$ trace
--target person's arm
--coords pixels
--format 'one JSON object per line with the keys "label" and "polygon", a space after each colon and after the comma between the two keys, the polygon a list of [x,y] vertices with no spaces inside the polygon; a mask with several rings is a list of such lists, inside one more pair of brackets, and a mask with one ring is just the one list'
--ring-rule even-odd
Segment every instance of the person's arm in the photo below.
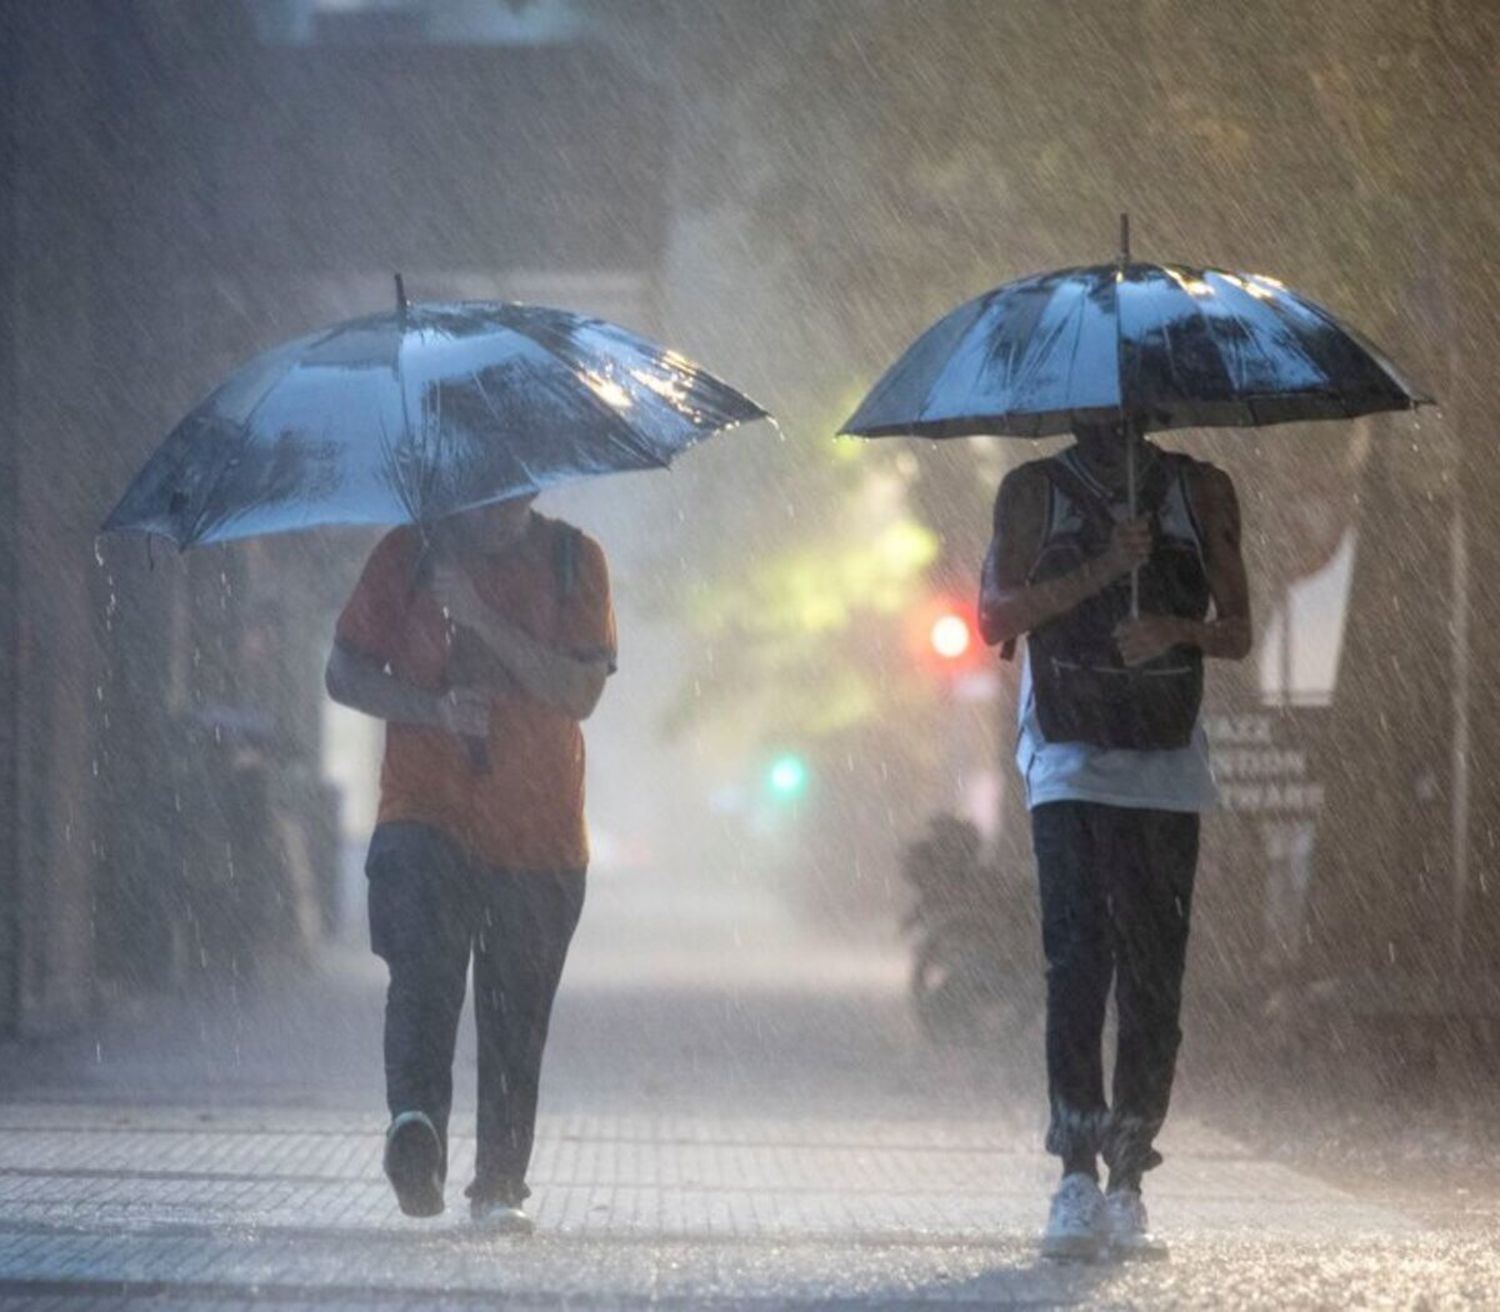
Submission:
{"label": "person's arm", "polygon": [[356,586],[339,617],[325,675],[326,690],[335,701],[375,717],[397,723],[437,728],[473,737],[484,737],[488,724],[488,697],[468,691],[442,695],[394,675],[390,670],[393,655],[409,630],[415,545],[408,532],[399,529],[382,539],[366,562]]}
{"label": "person's arm", "polygon": [[1213,601],[1213,619],[1203,621],[1163,616],[1145,616],[1121,625],[1115,634],[1123,659],[1131,665],[1144,663],[1179,645],[1197,647],[1207,657],[1238,661],[1248,656],[1254,644],[1248,583],[1241,547],[1241,517],[1236,493],[1230,476],[1212,466],[1199,466],[1189,490],[1203,535],[1202,547]]}
{"label": "person's arm", "polygon": [[612,666],[606,655],[582,657],[539,641],[483,603],[464,571],[452,565],[439,565],[434,572],[431,590],[454,622],[474,632],[527,694],[581,722],[587,719],[598,704]]}
{"label": "person's arm", "polygon": [[466,737],[483,739],[488,731],[490,696],[481,689],[457,688],[443,694],[428,690],[397,677],[381,665],[335,639],[325,671],[325,686],[330,697],[336,702],[385,721],[440,729]]}
{"label": "person's arm", "polygon": [[1150,527],[1144,518],[1117,525],[1107,550],[1065,575],[1035,584],[1026,581],[1042,544],[1049,487],[1046,474],[1034,464],[1014,470],[1002,481],[995,506],[993,539],[983,569],[980,604],[980,626],[985,642],[992,645],[1011,641],[1068,612],[1148,559],[1151,548]]}

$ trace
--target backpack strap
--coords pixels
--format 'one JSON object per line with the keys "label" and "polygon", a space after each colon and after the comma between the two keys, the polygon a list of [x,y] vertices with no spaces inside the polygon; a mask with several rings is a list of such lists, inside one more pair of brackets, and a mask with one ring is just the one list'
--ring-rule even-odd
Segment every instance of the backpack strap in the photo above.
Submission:
{"label": "backpack strap", "polygon": [[1043,462],[1042,469],[1050,483],[1071,503],[1075,505],[1092,528],[1107,540],[1113,531],[1115,521],[1108,505],[1092,486],[1058,456]]}
{"label": "backpack strap", "polygon": [[553,538],[553,562],[559,600],[566,601],[576,592],[578,584],[578,559],[583,535],[581,530],[571,525],[559,522]]}
{"label": "backpack strap", "polygon": [[[1107,538],[1113,530],[1115,522],[1109,505],[1096,489],[1073,469],[1068,462],[1057,456],[1042,463],[1043,471],[1056,488],[1079,509],[1087,521]],[[1180,476],[1182,464],[1190,458],[1160,451],[1137,486],[1137,514],[1155,517],[1169,494],[1174,479]]]}
{"label": "backpack strap", "polygon": [[432,541],[424,526],[418,525],[417,529],[421,543],[412,561],[407,600],[411,601],[417,591],[431,582],[434,570],[434,550]]}
{"label": "backpack strap", "polygon": [[[559,600],[566,601],[576,592],[578,584],[578,559],[583,535],[581,529],[559,522],[553,535],[552,551],[554,574]],[[421,544],[414,559],[409,589],[410,596],[431,581],[434,565],[433,543],[425,532],[421,532]]]}

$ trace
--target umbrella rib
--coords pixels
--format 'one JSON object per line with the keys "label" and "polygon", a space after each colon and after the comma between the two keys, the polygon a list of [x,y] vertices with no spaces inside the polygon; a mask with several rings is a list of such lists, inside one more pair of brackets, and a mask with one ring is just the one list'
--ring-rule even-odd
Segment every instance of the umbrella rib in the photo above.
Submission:
{"label": "umbrella rib", "polygon": [[469,375],[486,407],[497,426],[497,431],[502,427],[504,422],[501,415],[496,408],[481,377],[478,368],[471,370]]}
{"label": "umbrella rib", "polygon": [[[420,511],[412,517],[424,520],[435,498],[434,492],[442,467],[441,452],[436,449],[441,442],[444,431],[441,414],[443,393],[440,386],[435,389],[437,411],[436,416],[424,413],[421,433],[422,457],[415,472]],[[401,373],[401,357],[407,334],[403,333],[396,353],[396,375],[399,393],[401,397],[403,420],[408,434],[413,433],[407,389]],[[412,330],[423,336],[429,330],[418,325]],[[435,326],[431,331],[439,332]]]}
{"label": "umbrella rib", "polygon": [[[1088,303],[1088,295],[1086,289],[1079,297],[1074,309],[1074,316],[1076,327],[1068,374],[1065,396],[1069,399],[1069,427],[1072,422],[1073,399],[1076,395],[1073,389],[1073,381],[1079,358],[1079,347],[1084,335],[1084,321]],[[1118,321],[1119,309],[1117,300],[1116,312],[1117,352],[1117,391],[1118,393],[1119,361],[1118,339],[1119,331]]]}
{"label": "umbrella rib", "polygon": [[[239,441],[234,451],[227,456],[216,471],[212,482],[205,487],[203,503],[189,530],[187,543],[197,541],[212,502],[212,494],[227,468],[252,445],[253,437],[253,421],[263,405],[275,389],[300,362],[299,357],[293,357],[272,383],[268,384],[247,412],[238,427]],[[318,340],[318,346],[331,339],[340,330],[335,329]]]}
{"label": "umbrella rib", "polygon": [[[496,425],[496,432],[502,431],[504,427],[502,416],[496,408],[480,375],[479,370],[470,370],[469,376]],[[512,457],[533,487],[538,487],[537,478],[524,459],[513,452]]]}
{"label": "umbrella rib", "polygon": [[[1286,348],[1293,350],[1312,374],[1332,381],[1335,373],[1310,350],[1302,334],[1302,325],[1286,314],[1285,302],[1311,309],[1315,308],[1302,297],[1288,291],[1281,295],[1265,300],[1249,297],[1257,311],[1269,315],[1287,334]],[[1251,334],[1266,368],[1266,378],[1273,378],[1276,373],[1276,361],[1263,345],[1259,334]],[[1340,389],[1331,392],[1326,388],[1304,389],[1304,395],[1334,395],[1345,413],[1343,417],[1352,417]],[[1344,335],[1349,336],[1342,326],[1321,315],[1320,320]],[[1256,426],[1261,422],[1252,403],[1246,402]],[[1235,274],[1243,282],[1250,283],[1245,275]]]}
{"label": "umbrella rib", "polygon": [[[1350,341],[1377,369],[1382,376],[1407,398],[1407,409],[1414,409],[1421,403],[1431,399],[1414,391],[1413,387],[1395,371],[1394,363],[1386,360],[1379,350],[1363,338],[1358,331],[1344,325],[1332,314],[1316,303],[1298,295],[1296,302],[1327,327]],[[1348,405],[1342,387],[1338,394],[1348,414]]]}
{"label": "umbrella rib", "polygon": [[[471,369],[469,376],[491,416],[496,422],[498,432],[503,428],[503,417],[496,408],[478,371]],[[544,485],[541,477],[531,467],[525,458],[512,451],[511,457],[519,467],[531,487],[538,490]]]}
{"label": "umbrella rib", "polygon": [[[385,417],[382,413],[379,417],[380,427],[380,440],[386,468],[394,470],[399,469],[400,464],[397,454],[397,447],[391,440],[389,431],[385,422]],[[395,492],[410,520],[419,523],[420,519],[404,478],[394,479]]]}
{"label": "umbrella rib", "polygon": [[[1179,286],[1179,294],[1187,298],[1204,329],[1207,337],[1214,347],[1213,357],[1220,365],[1225,377],[1231,384],[1231,395],[1237,400],[1240,396],[1239,390],[1235,388],[1227,367],[1223,364],[1219,335],[1214,331],[1212,320],[1204,312],[1202,304],[1197,298]],[[1159,319],[1163,348],[1168,358],[1169,376],[1175,380],[1179,377],[1176,356],[1172,346],[1171,321],[1164,313]],[[1182,266],[1163,265],[1154,266],[1177,282],[1182,276]],[[1168,427],[1194,426],[1169,424]]]}
{"label": "umbrella rib", "polygon": [[[951,354],[949,359],[943,362],[942,367],[936,370],[923,395],[920,403],[914,410],[916,424],[922,423],[939,385],[952,363]],[[983,320],[993,302],[1004,289],[997,287],[979,297],[980,304],[973,318],[960,336],[959,340]]]}
{"label": "umbrella rib", "polygon": [[[622,443],[626,448],[648,460],[656,468],[669,468],[669,462],[637,440],[636,434],[617,412],[585,385],[583,389],[587,403],[615,429],[624,436]],[[561,365],[575,378],[579,375],[576,367],[563,355],[533,333],[517,325],[506,325],[508,329],[524,337]]]}
{"label": "umbrella rib", "polygon": [[[1158,323],[1161,329],[1161,340],[1168,364],[1169,376],[1174,380],[1178,378],[1177,358],[1173,345],[1170,321],[1164,312],[1158,310]],[[1164,270],[1164,266],[1157,265],[1158,270]]]}
{"label": "umbrella rib", "polygon": [[[427,491],[424,476],[436,463],[423,458],[427,454],[424,449],[417,452],[416,485],[414,489],[403,489],[403,501],[407,506],[408,512],[414,520],[421,522],[426,509]],[[394,355],[392,372],[400,400],[404,437],[415,445],[416,439],[412,426],[408,396],[402,372],[402,353],[406,338],[405,329],[398,329],[399,334]]]}
{"label": "umbrella rib", "polygon": [[[1069,364],[1068,384],[1064,389],[1064,396],[1070,395],[1073,362],[1076,361],[1076,347],[1083,334],[1083,317],[1088,295],[1087,286],[1080,279],[1083,270],[1064,270],[1055,278],[1047,299],[1047,305],[1055,305],[1063,294],[1070,290],[1076,293],[1076,302],[1069,317],[1051,331],[1050,338],[1054,342],[1066,332],[1069,319],[1075,321],[1073,360]],[[1011,390],[1013,395],[1028,392],[1042,364],[1043,353],[1035,348],[1039,339],[1029,337],[1023,351],[1019,352],[1021,360],[1021,371]],[[1033,436],[1039,436],[1048,412],[1033,410],[1030,417]],[[1005,417],[1008,427],[1011,422],[1013,411],[1007,411]],[[1038,325],[1045,314],[1044,309],[1038,316]],[[1045,276],[1035,281],[1041,282],[1046,280]],[[1069,416],[1073,408],[1069,405]]]}
{"label": "umbrella rib", "polygon": [[[237,455],[248,449],[253,435],[251,423],[263,404],[275,389],[300,362],[301,354],[289,358],[285,366],[272,381],[268,382],[237,427],[240,441],[236,451],[228,455],[215,472],[212,481],[203,488],[204,504],[190,526],[181,546],[187,546],[197,541],[207,515],[214,490],[224,471]],[[322,345],[343,331],[344,325],[340,324],[314,336],[307,349]],[[224,389],[222,385],[213,391],[203,405],[211,404],[212,398]]]}
{"label": "umbrella rib", "polygon": [[[1074,345],[1073,359],[1076,360],[1076,348],[1082,334],[1082,316],[1087,297],[1087,289],[1075,280],[1064,280],[1054,287],[1047,300],[1053,304],[1065,289],[1073,289],[1079,294],[1069,319],[1075,320]],[[1043,353],[1033,349],[1029,349],[1023,356],[1022,372],[1014,390],[1024,392],[1028,390],[1036,373],[1041,367]],[[1067,320],[1051,331],[1051,340],[1056,341],[1067,330]],[[1070,361],[1068,378],[1071,385],[1072,365]],[[1065,387],[1064,395],[1070,395],[1069,388]],[[1040,426],[1040,416],[1034,421]],[[1035,344],[1028,341],[1028,348]]]}
{"label": "umbrella rib", "polygon": [[[1264,366],[1264,375],[1268,380],[1276,376],[1276,363],[1267,349],[1259,333],[1250,333],[1250,338],[1259,354]],[[1294,337],[1293,341],[1298,352],[1310,368],[1320,368],[1304,349],[1300,340]],[[1254,426],[1261,425],[1256,411],[1254,395],[1246,398],[1246,405]],[[1254,306],[1258,307],[1263,304],[1247,292],[1235,287],[1236,294],[1249,300]],[[1281,317],[1273,307],[1267,311],[1280,321]],[[1250,284],[1242,275],[1236,274],[1243,283]]]}
{"label": "umbrella rib", "polygon": [[[1314,311],[1315,307],[1303,298],[1288,295],[1285,302],[1279,295],[1266,303],[1279,322],[1286,327],[1302,356],[1317,373],[1329,383],[1327,387],[1308,389],[1306,395],[1323,395],[1333,400],[1340,410],[1340,418],[1354,418],[1342,388],[1337,382],[1335,370],[1311,352],[1304,343],[1302,336],[1303,325],[1287,312],[1287,301],[1301,309]],[[1343,334],[1342,327],[1325,315],[1314,313],[1319,322]]]}
{"label": "umbrella rib", "polygon": [[[1242,395],[1241,390],[1225,361],[1220,336],[1215,329],[1215,320],[1206,312],[1204,302],[1197,296],[1184,289],[1180,293],[1187,298],[1208,340],[1213,346],[1212,359],[1218,366],[1228,384],[1227,393],[1232,401],[1238,401]],[[1187,269],[1180,272],[1193,273],[1193,269]]]}

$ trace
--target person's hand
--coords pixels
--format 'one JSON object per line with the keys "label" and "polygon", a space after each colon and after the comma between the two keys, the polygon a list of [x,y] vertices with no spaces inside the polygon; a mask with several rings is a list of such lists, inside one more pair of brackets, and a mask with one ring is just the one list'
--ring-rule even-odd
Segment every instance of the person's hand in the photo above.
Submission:
{"label": "person's hand", "polygon": [[1147,562],[1151,554],[1153,544],[1151,527],[1149,518],[1145,516],[1115,524],[1109,545],[1102,557],[1107,580],[1112,582]]}
{"label": "person's hand", "polygon": [[490,697],[482,689],[471,687],[458,687],[438,696],[437,713],[440,726],[449,732],[467,738],[486,739],[489,729]]}
{"label": "person's hand", "polygon": [[1114,631],[1114,637],[1121,656],[1127,666],[1137,666],[1153,660],[1169,651],[1183,641],[1181,622],[1175,617],[1156,615],[1145,615],[1135,619],[1128,619],[1120,623]]}
{"label": "person's hand", "polygon": [[458,566],[451,564],[439,564],[434,569],[429,589],[434,598],[443,609],[445,614],[454,624],[473,629],[479,629],[487,609],[468,575]]}

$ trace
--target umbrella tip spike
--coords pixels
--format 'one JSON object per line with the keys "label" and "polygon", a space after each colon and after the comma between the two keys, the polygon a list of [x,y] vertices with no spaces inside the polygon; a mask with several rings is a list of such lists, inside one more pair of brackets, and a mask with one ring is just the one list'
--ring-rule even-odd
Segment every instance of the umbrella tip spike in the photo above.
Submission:
{"label": "umbrella tip spike", "polygon": [[1130,221],[1128,212],[1122,212],[1119,217],[1120,233],[1119,262],[1122,267],[1128,264],[1130,260]]}
{"label": "umbrella tip spike", "polygon": [[399,272],[394,272],[394,280],[398,315],[404,325],[408,306],[408,302],[405,291],[403,275]]}

